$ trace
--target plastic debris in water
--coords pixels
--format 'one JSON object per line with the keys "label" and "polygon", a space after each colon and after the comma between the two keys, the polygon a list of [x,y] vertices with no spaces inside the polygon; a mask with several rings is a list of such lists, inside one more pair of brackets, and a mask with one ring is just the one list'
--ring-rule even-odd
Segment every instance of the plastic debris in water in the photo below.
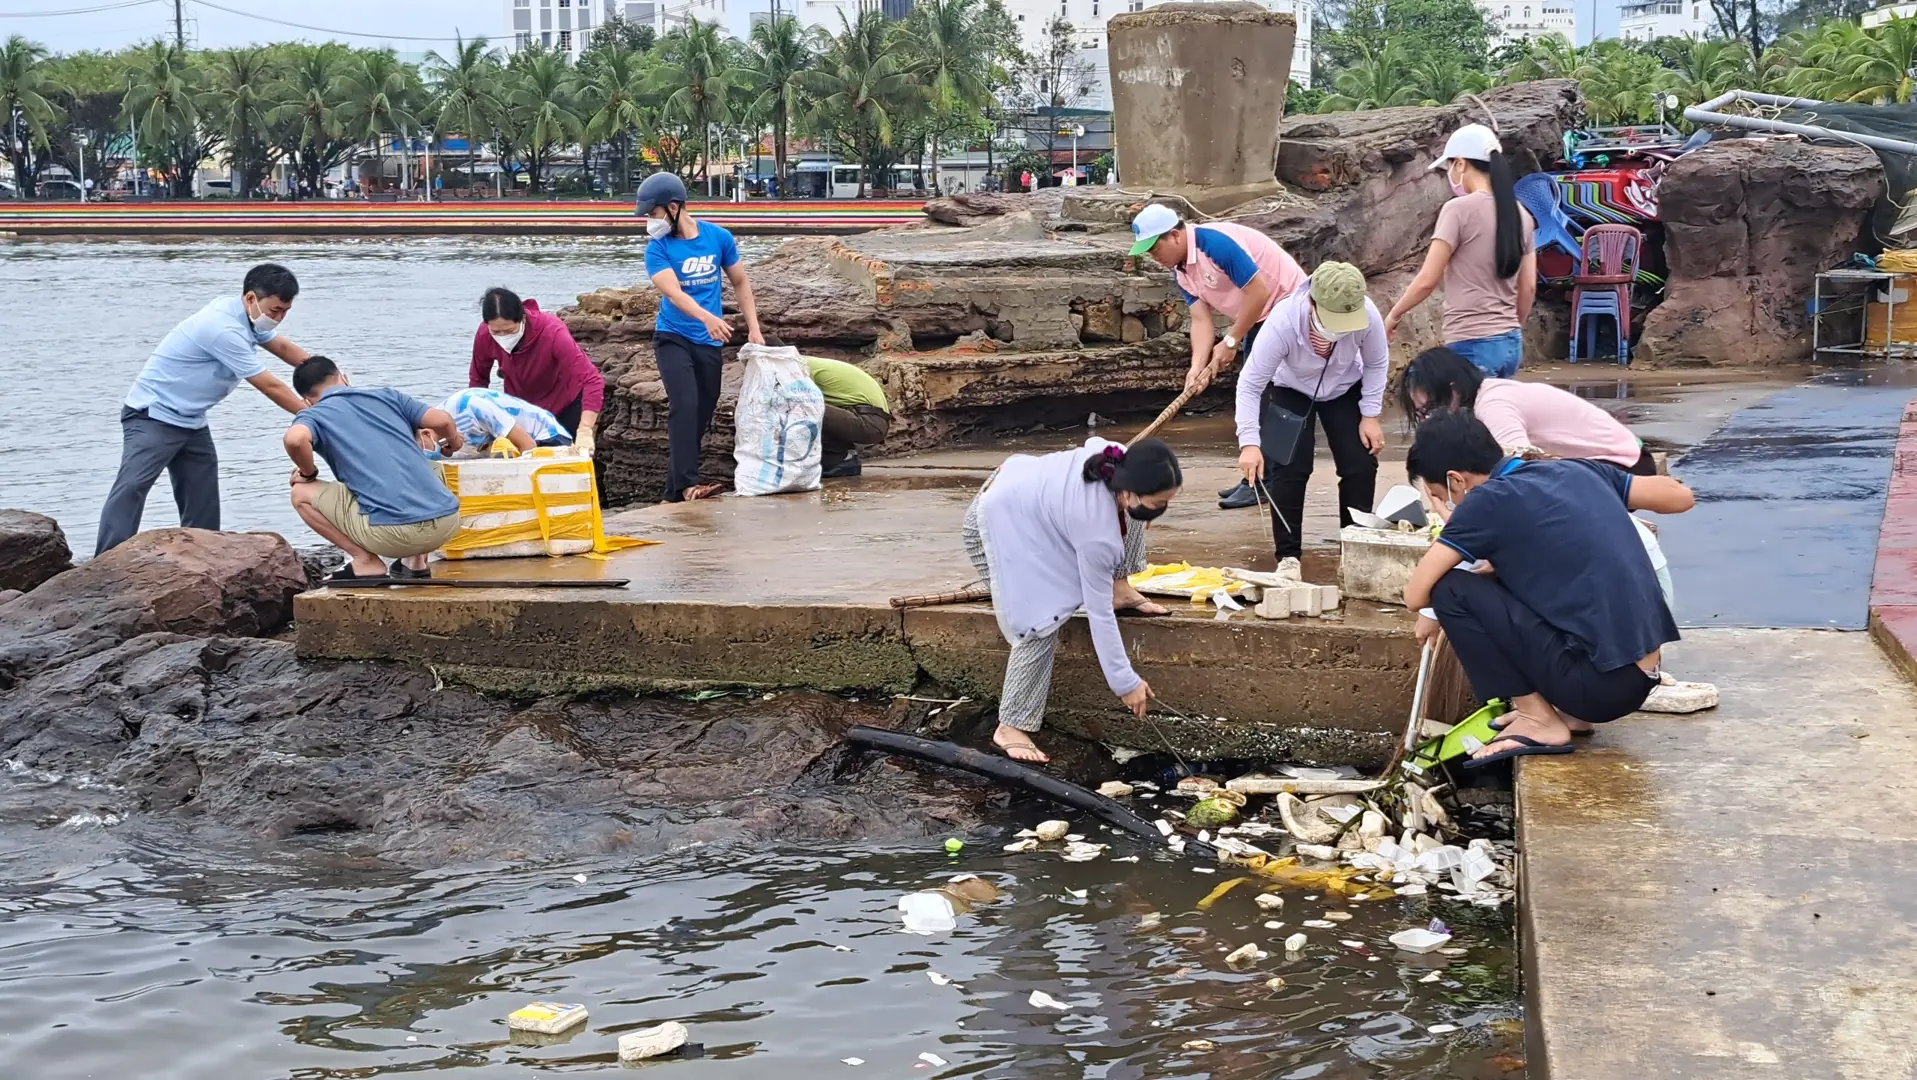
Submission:
{"label": "plastic debris in water", "polygon": [[843,1063],[849,1066],[860,1066],[866,1063],[864,1059],[855,1057],[849,1057],[841,1059]]}
{"label": "plastic debris in water", "polygon": [[1070,1006],[1058,1000],[1045,992],[1036,990],[1030,993],[1028,1000],[1033,1007],[1052,1009],[1060,1011],[1070,1011]]}
{"label": "plastic debris in water", "polygon": [[1099,794],[1108,798],[1123,798],[1131,796],[1134,791],[1133,785],[1120,781],[1108,781],[1101,785],[1097,790]]}
{"label": "plastic debris in water", "polygon": [[588,1020],[588,1011],[585,1005],[553,1002],[536,1001],[507,1015],[508,1029],[545,1034],[557,1034]]}
{"label": "plastic debris in water", "polygon": [[1447,1024],[1438,1024],[1427,1027],[1427,1033],[1435,1035],[1439,1035],[1451,1033],[1458,1030],[1457,1025]]}
{"label": "plastic debris in water", "polygon": [[1221,883],[1195,904],[1199,911],[1210,910],[1216,903],[1220,899],[1232,890],[1250,879],[1246,877],[1236,877]]}
{"label": "plastic debris in water", "polygon": [[1247,943],[1227,955],[1225,959],[1227,964],[1235,967],[1253,963],[1266,958],[1267,954],[1254,943]]}
{"label": "plastic debris in water", "polygon": [[1450,935],[1437,933],[1421,928],[1412,928],[1392,934],[1389,939],[1394,946],[1405,951],[1415,953],[1429,953],[1451,940]]}
{"label": "plastic debris in water", "polygon": [[1070,831],[1069,823],[1062,820],[1051,820],[1040,823],[1034,830],[1035,834],[1041,841],[1052,842],[1064,839]]}
{"label": "plastic debris in water", "polygon": [[1450,936],[1452,932],[1444,922],[1438,918],[1433,918],[1428,925],[1427,928],[1431,933]]}
{"label": "plastic debris in water", "polygon": [[954,980],[949,977],[935,971],[926,970],[926,974],[928,979],[935,985],[940,986],[952,985]]}
{"label": "plastic debris in water", "polygon": [[1254,898],[1255,904],[1263,910],[1277,910],[1283,907],[1284,901],[1281,896],[1271,893],[1261,893]]}
{"label": "plastic debris in water", "polygon": [[1205,1039],[1197,1039],[1185,1042],[1181,1048],[1189,1051],[1200,1052],[1207,1052],[1216,1049],[1216,1045],[1213,1041]]}
{"label": "plastic debris in water", "polygon": [[1308,941],[1307,935],[1303,933],[1295,933],[1286,939],[1284,946],[1286,953],[1297,953],[1305,947]]}
{"label": "plastic debris in water", "polygon": [[1266,988],[1276,991],[1284,988],[1287,982],[1281,977],[1275,976],[1266,980]]}
{"label": "plastic debris in water", "polygon": [[906,932],[929,935],[953,931],[956,927],[956,909],[950,898],[941,892],[927,891],[909,894],[900,898],[898,905]]}
{"label": "plastic debris in water", "polygon": [[1010,853],[1022,853],[1036,850],[1041,843],[1034,837],[1017,840],[1004,846],[1003,851]]}
{"label": "plastic debris in water", "polygon": [[669,1021],[654,1027],[622,1034],[618,1041],[618,1058],[623,1062],[636,1061],[663,1055],[679,1049],[687,1042],[690,1034],[684,1025],[675,1021]]}
{"label": "plastic debris in water", "polygon": [[584,884],[589,880],[587,875],[583,873],[579,873],[574,875],[572,879],[577,883]]}
{"label": "plastic debris in water", "polygon": [[1309,920],[1304,920],[1301,925],[1308,928],[1317,929],[1331,929],[1335,928],[1335,923],[1324,919],[1311,919]]}
{"label": "plastic debris in water", "polygon": [[1354,917],[1350,912],[1335,910],[1324,912],[1323,919],[1339,922],[1348,921]]}
{"label": "plastic debris in water", "polygon": [[1065,891],[1067,896],[1073,899],[1083,900],[1088,897],[1088,890],[1076,890],[1067,888]]}
{"label": "plastic debris in water", "polygon": [[918,1054],[919,1060],[934,1067],[942,1067],[947,1064],[947,1060],[938,1055],[930,1052]]}
{"label": "plastic debris in water", "polygon": [[944,850],[949,854],[954,855],[959,854],[965,844],[961,839],[955,837],[944,840]]}
{"label": "plastic debris in water", "polygon": [[1285,924],[1281,921],[1268,921],[1263,924],[1264,929],[1273,930],[1281,929]]}
{"label": "plastic debris in water", "polygon": [[1418,982],[1427,984],[1440,982],[1444,974],[1440,971],[1433,971],[1422,977]]}

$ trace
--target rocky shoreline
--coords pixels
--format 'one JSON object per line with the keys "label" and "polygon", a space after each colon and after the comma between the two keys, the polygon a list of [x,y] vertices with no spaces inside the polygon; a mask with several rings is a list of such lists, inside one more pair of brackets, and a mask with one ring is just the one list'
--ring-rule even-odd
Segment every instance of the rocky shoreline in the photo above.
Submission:
{"label": "rocky shoreline", "polygon": [[75,818],[245,833],[267,842],[306,844],[412,867],[481,859],[533,859],[605,852],[656,854],[697,843],[908,839],[975,827],[996,793],[975,783],[842,753],[839,735],[852,724],[899,725],[906,712],[806,692],[695,702],[612,693],[534,698],[497,697],[442,683],[432,671],[379,663],[304,661],[281,639],[308,572],[280,536],[172,529],[144,533],[102,557],[52,576],[0,605],[0,759],[9,775],[45,781],[32,796],[47,822]]}

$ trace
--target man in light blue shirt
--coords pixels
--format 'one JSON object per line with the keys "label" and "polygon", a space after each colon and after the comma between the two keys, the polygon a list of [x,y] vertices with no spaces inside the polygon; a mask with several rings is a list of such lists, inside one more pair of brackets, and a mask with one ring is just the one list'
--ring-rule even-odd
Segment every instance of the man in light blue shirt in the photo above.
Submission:
{"label": "man in light blue shirt", "polygon": [[484,388],[466,388],[448,398],[439,408],[452,416],[466,442],[482,454],[498,439],[506,438],[522,453],[538,446],[569,446],[573,442],[567,431],[550,411],[499,390]]}
{"label": "man in light blue shirt", "polygon": [[246,380],[286,411],[297,413],[306,406],[288,386],[266,370],[255,351],[261,347],[295,368],[308,358],[308,352],[275,332],[298,292],[298,282],[286,267],[271,263],[254,266],[244,277],[241,295],[216,299],[175,327],[149,357],[122,408],[123,454],[120,469],[101,513],[95,556],[104,553],[138,532],[147,496],[162,470],[168,472],[182,527],[218,530],[221,522],[217,455],[205,414]]}

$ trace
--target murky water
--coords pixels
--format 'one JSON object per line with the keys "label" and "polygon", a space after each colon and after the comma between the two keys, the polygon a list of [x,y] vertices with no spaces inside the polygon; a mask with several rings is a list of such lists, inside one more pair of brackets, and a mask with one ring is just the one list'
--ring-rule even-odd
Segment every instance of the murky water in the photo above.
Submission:
{"label": "murky water", "polygon": [[[335,359],[361,384],[394,386],[434,403],[464,386],[480,296],[491,285],[505,285],[555,311],[585,290],[643,280],[643,240],[501,239],[445,237],[367,240],[43,242],[0,242],[0,452],[0,505],[48,514],[60,521],[76,554],[91,554],[98,513],[119,462],[121,402],[153,347],[176,323],[215,297],[236,292],[247,268],[261,261],[280,261],[295,270],[303,289],[283,330],[294,342]],[[209,414],[220,456],[225,528],[281,531],[297,544],[317,543],[292,512],[285,496],[284,413],[247,385]],[[152,490],[145,521],[150,526],[178,523],[165,477]],[[749,256],[779,242],[750,238],[741,242]],[[265,361],[284,376],[289,370],[268,355]]]}

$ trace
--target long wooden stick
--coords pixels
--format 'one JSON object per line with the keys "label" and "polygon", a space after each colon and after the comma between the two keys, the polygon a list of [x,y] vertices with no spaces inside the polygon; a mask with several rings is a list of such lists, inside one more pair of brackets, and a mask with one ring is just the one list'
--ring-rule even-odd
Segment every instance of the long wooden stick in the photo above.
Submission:
{"label": "long wooden stick", "polygon": [[895,609],[905,609],[984,601],[990,599],[991,593],[988,585],[977,585],[944,593],[897,596],[890,598],[890,606]]}
{"label": "long wooden stick", "polygon": [[1195,395],[1195,389],[1189,388],[1182,392],[1144,428],[1127,442],[1135,443],[1149,437],[1161,426],[1173,418]]}

